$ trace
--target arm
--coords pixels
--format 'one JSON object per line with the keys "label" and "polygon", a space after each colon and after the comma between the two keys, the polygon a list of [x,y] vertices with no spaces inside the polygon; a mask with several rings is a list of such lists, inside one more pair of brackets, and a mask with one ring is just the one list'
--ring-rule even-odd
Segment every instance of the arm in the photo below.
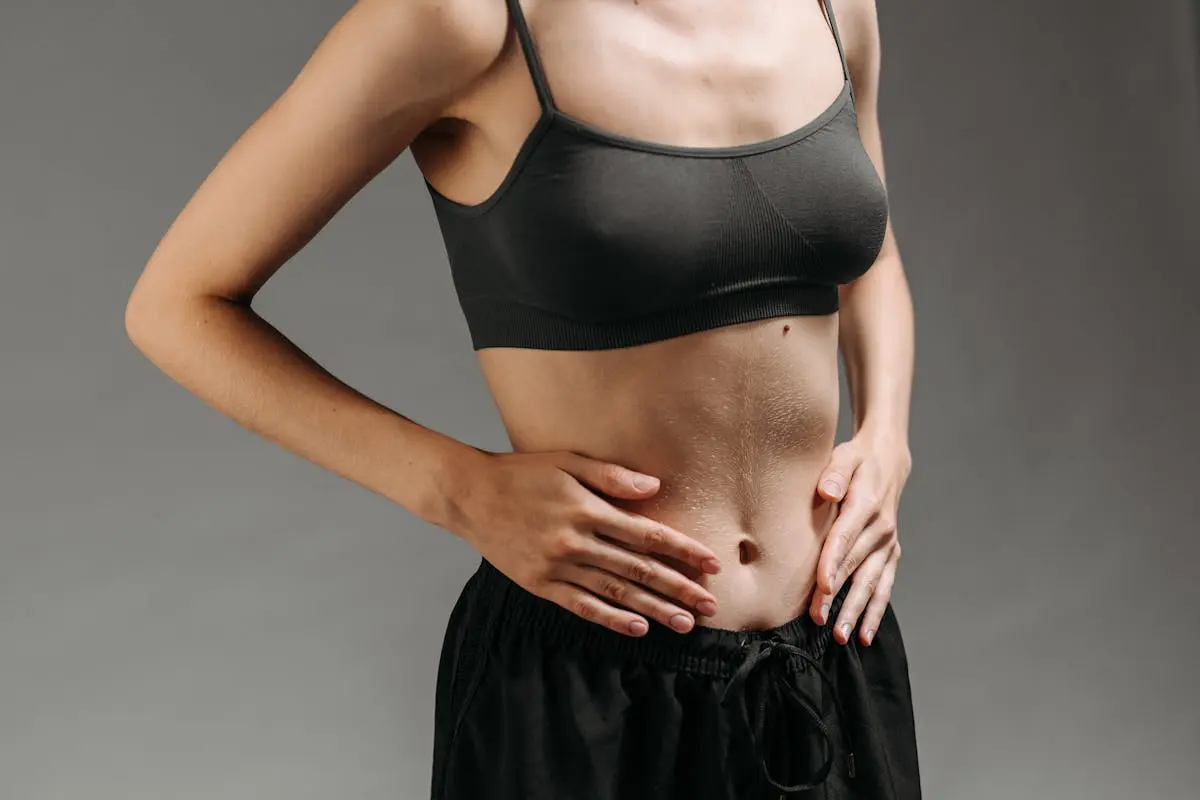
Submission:
{"label": "arm", "polygon": [[[818,493],[826,500],[842,504],[818,561],[817,584],[810,612],[819,625],[827,622],[831,601],[848,579],[853,583],[835,623],[834,640],[845,644],[860,616],[859,640],[869,646],[889,603],[900,552],[896,529],[899,498],[912,466],[908,443],[908,422],[914,355],[914,330],[912,302],[891,222],[876,262],[862,277],[840,289],[839,341],[845,363],[854,419],[854,437],[836,448],[818,483]],[[878,24],[874,0],[835,0],[847,50],[862,143],[881,177],[885,176],[877,105],[881,52]]]}
{"label": "arm", "polygon": [[[871,269],[858,279],[840,289],[840,345],[846,366],[856,435],[892,441],[896,446],[907,450],[907,431],[914,356],[914,327],[912,303],[893,228],[890,220],[881,251]],[[877,106],[880,66],[879,32],[873,1],[846,4],[853,35],[847,55],[852,75],[861,140],[880,175],[884,179],[883,152]]]}
{"label": "arm", "polygon": [[716,612],[713,594],[660,556],[712,573],[720,568],[713,551],[661,523],[617,508],[601,495],[641,500],[658,492],[658,479],[571,452],[491,454],[423,427],[367,398],[331,375],[252,310],[251,303],[259,288],[362,187],[438,117],[455,115],[468,91],[501,55],[508,33],[506,5],[488,0],[359,0],[327,36],[291,86],[226,154],[173,223],[146,266],[127,303],[126,326],[131,340],[170,377],[240,424],[303,457],[400,504],[427,521],[460,536],[522,587],[584,618],[630,636],[646,635],[649,618],[666,624]]}
{"label": "arm", "polygon": [[503,47],[507,23],[503,4],[460,0],[448,4],[431,0],[360,0],[338,21],[282,96],[234,143],[179,214],[148,261],[128,300],[124,320],[130,340],[165,373],[227,416],[289,450],[402,505],[428,521],[440,524],[451,511],[446,490],[457,462],[473,448],[424,428],[368,399],[328,373],[250,307],[259,288],[364,185],[405,150],[410,142],[487,69]]}

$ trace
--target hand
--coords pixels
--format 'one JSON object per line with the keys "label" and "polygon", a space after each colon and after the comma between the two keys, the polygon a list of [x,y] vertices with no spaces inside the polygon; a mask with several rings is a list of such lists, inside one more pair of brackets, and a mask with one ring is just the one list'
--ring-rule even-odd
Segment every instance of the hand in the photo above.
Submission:
{"label": "hand", "polygon": [[817,493],[827,500],[842,503],[818,560],[817,580],[810,611],[813,620],[820,625],[826,624],[830,603],[851,575],[853,583],[840,609],[833,639],[845,645],[861,615],[859,641],[870,646],[890,599],[901,550],[897,535],[897,515],[900,496],[911,469],[911,458],[907,446],[893,440],[861,434],[834,449],[830,463],[818,482]]}
{"label": "hand", "polygon": [[626,635],[640,636],[648,632],[648,616],[683,634],[695,626],[694,610],[707,617],[717,613],[715,596],[660,558],[667,557],[711,575],[719,571],[719,562],[712,550],[666,525],[616,507],[601,496],[643,500],[659,491],[659,479],[567,451],[540,453],[493,453],[475,450],[483,459],[473,460],[461,478],[462,495],[455,499],[454,525],[446,526],[473,545],[489,562],[523,588],[582,617]]}

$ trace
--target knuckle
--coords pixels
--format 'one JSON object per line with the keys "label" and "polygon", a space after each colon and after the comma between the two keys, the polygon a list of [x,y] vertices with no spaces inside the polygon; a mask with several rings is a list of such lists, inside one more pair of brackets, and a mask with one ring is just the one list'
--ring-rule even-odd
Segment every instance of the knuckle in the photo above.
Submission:
{"label": "knuckle", "polygon": [[521,566],[516,569],[512,577],[519,584],[532,590],[541,590],[551,581],[552,564],[547,560],[538,560]]}
{"label": "knuckle", "polygon": [[547,548],[549,556],[555,560],[567,559],[578,555],[582,549],[581,537],[570,532],[563,532],[552,537]]}
{"label": "knuckle", "polygon": [[628,592],[626,586],[618,580],[611,578],[604,578],[601,582],[600,590],[604,596],[618,603],[622,603]]}
{"label": "knuckle", "polygon": [[625,470],[618,465],[610,463],[606,463],[601,466],[599,472],[601,481],[605,484],[611,487],[625,483]]}
{"label": "knuckle", "polygon": [[572,505],[567,511],[564,516],[563,522],[572,530],[577,533],[584,531],[590,531],[596,526],[597,518],[587,503]]}
{"label": "knuckle", "polygon": [[595,621],[599,614],[599,610],[596,605],[586,597],[579,597],[571,602],[570,609],[574,614],[583,619],[589,621]]}
{"label": "knuckle", "polygon": [[649,551],[654,551],[660,549],[668,539],[667,534],[664,528],[658,525],[653,525],[646,528],[642,535],[642,544],[645,549]]}
{"label": "knuckle", "polygon": [[644,559],[636,559],[629,565],[627,573],[630,579],[640,584],[649,584],[654,581],[656,574],[656,570],[652,562]]}
{"label": "knuckle", "polygon": [[853,541],[853,537],[850,530],[846,527],[842,527],[833,533],[834,545],[838,552],[848,552]]}

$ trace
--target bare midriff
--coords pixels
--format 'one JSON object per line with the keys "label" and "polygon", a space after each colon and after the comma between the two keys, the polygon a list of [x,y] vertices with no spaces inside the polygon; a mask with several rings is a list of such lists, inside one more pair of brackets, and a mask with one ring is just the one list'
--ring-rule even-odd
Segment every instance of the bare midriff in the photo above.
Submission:
{"label": "bare midriff", "polygon": [[605,498],[623,508],[663,522],[713,549],[723,565],[717,576],[682,570],[714,593],[720,606],[716,616],[696,618],[699,625],[737,629],[773,627],[805,613],[815,584],[816,562],[835,509],[816,494],[816,484],[833,448],[838,411],[837,315],[778,318],[733,325],[640,346],[598,351],[556,351],[496,348],[480,350],[478,356],[515,451],[569,450],[655,476],[662,482],[658,494],[642,502]]}

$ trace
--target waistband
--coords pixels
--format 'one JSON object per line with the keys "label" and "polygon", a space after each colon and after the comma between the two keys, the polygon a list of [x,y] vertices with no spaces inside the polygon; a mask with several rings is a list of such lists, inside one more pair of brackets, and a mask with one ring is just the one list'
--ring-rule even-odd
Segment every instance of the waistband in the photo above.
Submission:
{"label": "waistband", "polygon": [[[848,581],[832,602],[827,624],[818,626],[806,612],[780,626],[764,629],[737,630],[698,626],[683,635],[653,621],[643,637],[626,636],[586,620],[522,588],[483,558],[467,589],[485,613],[485,635],[501,639],[532,637],[542,646],[580,649],[597,658],[618,661],[636,660],[676,670],[728,678],[720,702],[733,708],[733,723],[759,755],[759,765],[763,779],[783,795],[806,792],[824,783],[838,757],[835,737],[821,714],[817,697],[795,678],[811,670],[829,690],[841,728],[847,777],[855,777],[854,739],[832,677],[820,664],[832,638],[833,623],[851,585]],[[772,772],[765,757],[767,696],[758,691],[753,702],[746,686],[754,674],[774,685],[778,698],[803,714],[823,741],[824,758],[820,766],[791,785],[783,783]]]}
{"label": "waistband", "polygon": [[798,649],[818,662],[828,648],[837,614],[850,588],[848,580],[833,600],[826,625],[817,625],[806,611],[786,623],[772,628],[737,630],[696,625],[689,633],[678,633],[652,620],[647,634],[640,637],[627,636],[580,617],[553,602],[534,595],[514,582],[484,558],[469,582],[467,590],[474,593],[486,610],[492,635],[502,638],[516,636],[532,637],[547,645],[584,649],[606,658],[640,661],[683,671],[726,677],[733,675],[744,663],[748,649],[760,643],[774,642]]}

